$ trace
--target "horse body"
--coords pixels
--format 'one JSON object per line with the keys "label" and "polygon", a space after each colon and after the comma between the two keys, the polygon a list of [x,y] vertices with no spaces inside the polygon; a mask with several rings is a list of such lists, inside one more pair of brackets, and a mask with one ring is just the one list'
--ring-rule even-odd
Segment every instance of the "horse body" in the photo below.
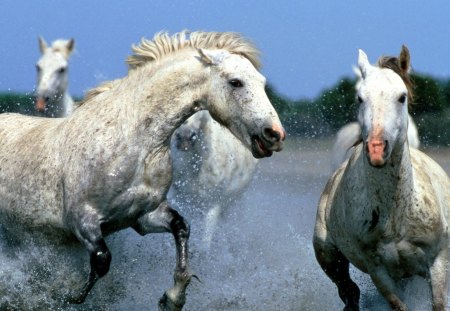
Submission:
{"label": "horse body", "polygon": [[[356,147],[349,160],[336,171],[330,179],[321,196],[318,207],[313,243],[317,259],[325,272],[338,287],[339,295],[345,304],[345,310],[359,310],[359,289],[349,276],[349,262],[368,274],[378,289],[394,310],[407,310],[406,305],[399,299],[396,281],[407,276],[419,275],[429,279],[433,297],[433,310],[444,310],[447,302],[448,217],[450,197],[450,180],[441,167],[419,150],[407,146],[407,89],[401,78],[390,69],[371,66],[361,50],[359,62],[363,79],[357,90],[360,102],[359,120],[362,142]],[[404,74],[409,66],[409,52],[403,47],[398,63]]]}
{"label": "horse body", "polygon": [[[130,226],[142,235],[154,232],[171,232],[176,240],[177,262],[174,287],[166,291],[158,306],[162,310],[181,310],[185,300],[185,292],[191,276],[188,265],[188,247],[189,227],[181,215],[171,208],[165,199],[172,180],[172,168],[169,144],[171,135],[189,116],[202,109],[208,109],[214,118],[229,128],[252,152],[255,157],[271,156],[272,152],[281,150],[285,135],[279,120],[264,91],[264,79],[255,67],[258,63],[255,49],[239,35],[227,33],[191,33],[187,39],[184,31],[171,37],[159,33],[152,42],[144,40],[128,60],[130,71],[125,78],[110,82],[92,91],[74,113],[63,119],[43,119],[10,114],[0,115],[0,207],[3,215],[35,231],[35,224],[51,226],[55,232],[70,232],[85,246],[91,257],[91,271],[87,281],[80,291],[66,298],[69,302],[81,303],[99,278],[108,273],[111,257],[103,236]],[[29,178],[25,197],[18,199],[21,190],[9,182]],[[22,173],[17,167],[31,166]],[[52,215],[52,221],[47,223],[46,215]]]}
{"label": "horse body", "polygon": [[192,116],[175,131],[171,143],[171,150],[173,157],[174,175],[171,194],[177,202],[188,202],[193,206],[198,206],[205,210],[205,233],[204,240],[209,248],[216,225],[224,207],[230,204],[243,193],[251,181],[257,165],[257,161],[243,144],[225,128],[211,118],[210,114],[206,111],[200,111]]}
{"label": "horse body", "polygon": [[72,98],[68,92],[68,60],[74,48],[74,39],[66,40],[61,39],[54,41],[50,47],[41,36],[39,39],[39,47],[42,54],[36,65],[37,73],[36,102],[35,110],[47,117],[64,117],[72,112],[74,103]]}

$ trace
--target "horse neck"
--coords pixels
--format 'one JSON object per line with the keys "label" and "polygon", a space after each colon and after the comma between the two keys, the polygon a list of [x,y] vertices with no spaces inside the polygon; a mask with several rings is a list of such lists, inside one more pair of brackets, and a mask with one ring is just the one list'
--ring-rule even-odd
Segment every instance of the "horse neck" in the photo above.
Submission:
{"label": "horse neck", "polygon": [[156,145],[160,144],[169,145],[170,138],[175,130],[188,118],[203,107],[206,100],[208,76],[206,71],[195,58],[182,61],[165,61],[157,66],[150,64],[131,70],[128,76],[118,81],[114,85],[101,100],[101,103],[92,103],[93,110],[111,110],[109,117],[122,128],[121,132],[129,139],[140,141],[143,145],[147,142]]}
{"label": "horse neck", "polygon": [[393,213],[392,209],[401,213],[398,207],[407,205],[413,198],[413,177],[411,160],[407,140],[403,143],[393,148],[389,162],[382,168],[375,168],[369,165],[368,161],[364,158],[366,188],[370,198],[376,198],[374,201],[378,209],[384,210],[388,213]]}

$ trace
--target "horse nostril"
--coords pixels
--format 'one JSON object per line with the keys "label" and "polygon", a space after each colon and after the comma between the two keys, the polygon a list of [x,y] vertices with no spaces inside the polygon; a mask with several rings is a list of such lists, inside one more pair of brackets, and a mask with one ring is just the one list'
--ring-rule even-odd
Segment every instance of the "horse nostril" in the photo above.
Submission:
{"label": "horse nostril", "polygon": [[274,130],[271,128],[265,128],[263,131],[263,137],[267,140],[274,143],[280,141],[281,139],[281,133],[278,131]]}

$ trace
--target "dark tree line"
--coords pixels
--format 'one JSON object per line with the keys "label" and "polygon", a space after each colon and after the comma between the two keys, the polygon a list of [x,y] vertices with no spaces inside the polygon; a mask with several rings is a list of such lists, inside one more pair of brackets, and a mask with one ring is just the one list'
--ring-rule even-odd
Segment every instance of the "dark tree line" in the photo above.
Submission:
{"label": "dark tree line", "polygon": [[[343,78],[333,86],[325,90],[314,99],[294,101],[281,96],[270,86],[267,87],[267,93],[280,115],[288,132],[293,135],[316,137],[333,135],[339,128],[349,122],[356,120],[358,106],[355,100],[355,87],[356,79]],[[421,140],[424,144],[442,144],[450,146],[450,80],[439,80],[426,75],[413,74],[412,79],[414,83],[414,98],[409,110],[418,126]]]}
{"label": "dark tree line", "polygon": [[[330,88],[323,90],[320,95],[313,99],[292,100],[282,95],[269,85],[265,89],[272,103],[278,112],[289,135],[297,135],[315,138],[333,135],[342,126],[349,122],[356,120],[358,106],[355,101],[355,79],[343,78]],[[427,75],[412,74],[412,79],[414,83],[414,99],[410,107],[410,112],[418,126],[421,140],[424,144],[442,144],[450,146],[450,80],[439,80]],[[16,112],[26,114],[34,114],[34,100],[32,94],[0,93],[0,112]]]}

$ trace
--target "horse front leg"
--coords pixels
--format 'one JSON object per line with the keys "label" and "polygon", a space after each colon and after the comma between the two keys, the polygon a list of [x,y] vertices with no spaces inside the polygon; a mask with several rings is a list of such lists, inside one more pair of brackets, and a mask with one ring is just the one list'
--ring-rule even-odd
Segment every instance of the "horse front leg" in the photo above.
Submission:
{"label": "horse front leg", "polygon": [[390,305],[393,310],[398,311],[407,311],[408,309],[405,303],[401,301],[401,299],[395,294],[397,291],[396,285],[393,279],[389,275],[386,270],[383,266],[375,266],[373,267],[369,267],[368,270],[370,276],[374,284],[382,295],[387,301]]}
{"label": "horse front leg", "polygon": [[358,311],[359,307],[360,291],[358,287],[351,278],[349,272],[349,262],[345,256],[333,245],[315,235],[313,243],[316,258],[323,270],[338,288],[338,293],[341,299],[345,303],[344,311]]}
{"label": "horse front leg", "polygon": [[434,262],[430,268],[429,275],[429,281],[432,293],[433,311],[442,311],[446,310],[447,301],[448,277],[448,272],[447,268],[448,262],[448,246],[445,247],[438,255],[435,259]]}
{"label": "horse front leg", "polygon": [[174,286],[166,291],[160,300],[158,306],[160,311],[181,311],[185,303],[187,286],[189,285],[192,275],[189,269],[188,260],[188,242],[190,230],[188,224],[180,214],[169,206],[167,201],[163,201],[157,209],[144,215],[138,219],[136,224],[132,227],[140,234],[145,235],[149,233],[166,232],[171,232],[175,240],[176,248],[176,266],[174,276]]}
{"label": "horse front leg", "polygon": [[79,240],[83,244],[90,254],[90,272],[87,280],[81,289],[77,293],[73,293],[68,297],[66,298],[67,302],[72,303],[80,304],[84,302],[87,296],[99,278],[103,277],[109,271],[111,260],[111,254],[103,237],[98,216],[93,207],[86,204],[86,205],[74,210],[71,214],[70,220],[71,218],[72,229]]}

